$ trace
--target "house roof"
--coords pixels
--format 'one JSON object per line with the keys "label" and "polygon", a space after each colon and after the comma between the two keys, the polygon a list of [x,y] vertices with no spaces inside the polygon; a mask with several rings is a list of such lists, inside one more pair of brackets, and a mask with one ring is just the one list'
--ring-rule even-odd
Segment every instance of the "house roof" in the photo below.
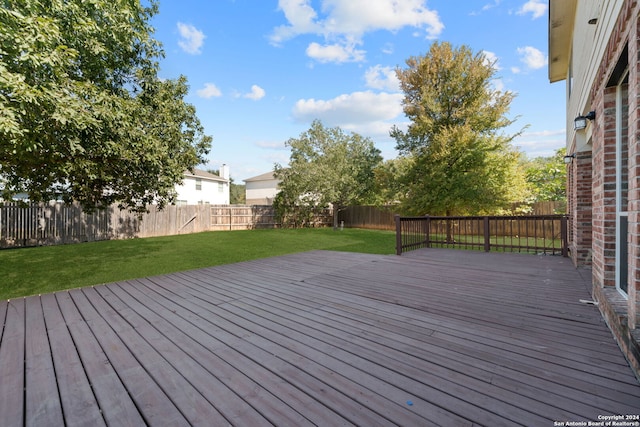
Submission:
{"label": "house roof", "polygon": [[548,70],[550,83],[552,83],[566,79],[570,59],[572,43],[572,39],[576,10],[576,0],[550,0],[549,7],[549,34],[548,38],[549,46],[549,63]]}
{"label": "house roof", "polygon": [[265,181],[277,179],[274,175],[274,171],[270,171],[270,172],[265,173],[243,180],[245,182],[250,182]]}
{"label": "house roof", "polygon": [[207,179],[212,181],[227,182],[230,180],[220,177],[219,175],[213,174],[209,172],[194,168],[193,170],[188,170],[184,172],[185,176],[192,176],[198,178]]}

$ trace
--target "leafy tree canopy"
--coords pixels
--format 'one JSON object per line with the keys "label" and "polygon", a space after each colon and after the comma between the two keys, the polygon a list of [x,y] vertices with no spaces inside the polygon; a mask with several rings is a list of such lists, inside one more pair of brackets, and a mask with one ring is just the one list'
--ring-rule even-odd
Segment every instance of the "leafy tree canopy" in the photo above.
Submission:
{"label": "leafy tree canopy", "polygon": [[405,193],[404,185],[401,178],[407,173],[408,169],[412,166],[413,158],[406,156],[400,156],[396,158],[386,160],[377,166],[375,170],[375,182],[376,186],[374,204],[382,206],[396,205],[398,201],[402,200]]}
{"label": "leafy tree canopy", "polygon": [[332,204],[334,211],[334,227],[337,227],[337,213],[349,205],[366,202],[370,198],[375,187],[374,170],[382,160],[380,152],[374,145],[372,140],[355,133],[348,134],[338,127],[332,128],[325,128],[319,120],[312,122],[311,128],[296,138],[289,139],[286,144],[291,150],[289,167],[285,168],[280,165],[275,164],[275,176],[281,180],[279,192],[274,203],[284,221],[297,225],[304,225],[309,223],[311,217],[320,209]]}
{"label": "leafy tree canopy", "polygon": [[401,179],[404,187],[401,200],[405,212],[412,214],[455,215],[479,213],[495,211],[522,197],[526,187],[523,174],[518,165],[519,153],[509,144],[516,135],[505,135],[499,131],[515,122],[506,117],[514,94],[493,89],[492,84],[496,70],[483,54],[474,54],[465,46],[455,49],[449,44],[435,42],[427,55],[407,59],[407,69],[397,69],[397,75],[405,95],[403,103],[405,113],[411,122],[405,132],[394,126],[391,132],[397,143],[396,147],[401,154],[410,158],[411,162]]}
{"label": "leafy tree canopy", "polygon": [[566,153],[566,148],[561,148],[556,151],[554,155],[549,157],[538,157],[526,163],[526,178],[532,190],[534,201],[566,201],[566,189],[567,169],[563,159]]}
{"label": "leafy tree canopy", "polygon": [[246,204],[246,185],[242,184],[235,184],[231,179],[230,186],[230,204]]}
{"label": "leafy tree canopy", "polygon": [[5,0],[0,7],[0,170],[0,197],[8,199],[18,192],[26,191],[32,201],[56,199],[78,201],[88,208],[107,206],[115,202],[132,210],[143,211],[150,202],[166,203],[174,197],[173,186],[182,180],[184,171],[202,163],[211,143],[211,138],[206,136],[192,106],[183,102],[188,90],[185,77],[163,81],[158,76],[158,60],[163,54],[160,44],[152,38],[153,29],[148,22],[158,9],[154,0],[144,7],[139,0]]}
{"label": "leafy tree canopy", "polygon": [[[243,184],[236,184],[234,178],[230,176],[229,181],[230,204],[246,204],[246,186]],[[208,169],[207,172],[220,176],[220,169]]]}

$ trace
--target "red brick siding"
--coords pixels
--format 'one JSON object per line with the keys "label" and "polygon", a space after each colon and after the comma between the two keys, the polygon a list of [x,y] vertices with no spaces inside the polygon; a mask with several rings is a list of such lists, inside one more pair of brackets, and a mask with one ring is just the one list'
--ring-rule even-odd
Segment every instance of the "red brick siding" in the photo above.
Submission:
{"label": "red brick siding", "polygon": [[[627,46],[629,63],[628,126],[624,131],[628,138],[629,226],[628,245],[629,262],[628,267],[629,286],[628,323],[632,330],[638,322],[638,303],[640,299],[640,184],[640,115],[639,111],[640,85],[640,26],[639,22],[640,8],[636,0],[625,1],[611,37],[607,44],[602,62],[591,90],[592,109],[596,111],[596,118],[592,135],[592,195],[593,205],[592,238],[592,265],[594,286],[603,287],[615,286],[616,178],[616,128],[615,87],[606,87],[625,46]],[[576,183],[576,197],[580,197]]]}
{"label": "red brick siding", "polygon": [[589,150],[585,152],[575,153],[576,156],[569,165],[568,175],[569,185],[568,209],[569,213],[570,229],[569,237],[570,239],[570,252],[574,265],[578,266],[591,265],[592,259],[592,154]]}

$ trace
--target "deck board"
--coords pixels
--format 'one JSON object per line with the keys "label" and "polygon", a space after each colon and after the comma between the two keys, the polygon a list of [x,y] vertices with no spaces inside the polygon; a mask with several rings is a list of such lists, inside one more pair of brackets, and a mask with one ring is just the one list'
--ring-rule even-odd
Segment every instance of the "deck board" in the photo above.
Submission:
{"label": "deck board", "polygon": [[0,424],[10,426],[21,425],[26,416],[24,394],[25,358],[25,304],[23,298],[8,301],[6,309],[5,323],[0,348]]}
{"label": "deck board", "polygon": [[[62,409],[52,355],[47,334],[41,300],[36,298],[26,298],[25,303],[25,327],[28,332],[25,337],[25,424],[30,426],[49,425],[60,425],[64,424]],[[59,372],[62,380],[68,378],[67,372]]]}
{"label": "deck board", "polygon": [[[145,368],[142,362],[136,359],[134,352],[126,345],[127,331],[123,329],[119,331],[114,330],[103,316],[107,318],[115,318],[115,312],[103,304],[95,308],[85,292],[95,296],[95,291],[91,288],[84,289],[76,289],[69,292],[76,306],[87,323],[109,361],[117,373],[119,378],[134,401],[136,406],[145,422],[152,424],[159,424],[188,425],[189,423],[154,378]],[[169,379],[168,387],[173,385],[173,380]],[[102,408],[103,412],[109,408]]]}
{"label": "deck board", "polygon": [[[260,407],[259,402],[273,402],[273,397],[257,382],[246,376],[243,369],[235,369],[216,355],[216,351],[209,351],[201,342],[211,341],[209,337],[177,318],[177,314],[156,305],[135,287],[114,286],[107,288],[137,311],[131,315],[137,317],[136,322],[148,322],[155,330],[147,328],[145,336],[157,343],[163,341],[163,346],[155,345],[164,355],[175,353],[175,357],[170,360],[175,369],[188,377],[189,381],[207,398],[212,407],[209,411],[202,411],[203,415],[216,411],[214,405],[225,402],[222,406],[226,412],[219,416],[231,420],[241,417],[253,423],[264,423],[266,418],[272,417],[298,425],[306,425],[303,417],[283,404],[276,407],[266,406]],[[223,418],[216,420],[209,416],[206,421],[214,425],[224,424]],[[182,330],[171,325],[175,323],[180,323]],[[191,337],[183,331],[189,331],[197,337]],[[254,401],[254,406],[244,400]],[[150,310],[149,305],[156,310]],[[235,391],[229,385],[235,386]],[[247,413],[252,413],[253,419]]]}
{"label": "deck board", "polygon": [[[91,425],[96,426],[107,425],[101,413],[83,362],[78,353],[74,342],[54,294],[43,295],[40,299],[49,337],[49,344],[51,348],[51,356],[54,363],[59,395],[65,415],[66,425],[75,426]],[[48,425],[60,425],[57,423],[51,423]]]}
{"label": "deck board", "polygon": [[[55,294],[50,294],[54,299],[48,297],[42,301],[44,306],[57,304],[63,318],[58,326],[52,327],[66,327],[73,342],[79,359],[85,372],[87,379],[91,385],[98,407],[94,408],[86,407],[86,412],[103,408],[109,409],[101,412],[106,424],[112,426],[136,426],[144,424],[144,419],[117,373],[88,324],[85,322],[68,292],[60,292]],[[87,399],[91,396],[87,393],[82,399]],[[81,414],[69,414],[69,417],[83,415]],[[55,313],[52,308],[51,314]]]}
{"label": "deck board", "polygon": [[[323,379],[332,375],[326,370],[319,373],[312,360],[302,367],[295,363],[298,359],[296,355],[291,352],[287,353],[289,357],[282,357],[275,352],[277,348],[269,341],[258,335],[254,331],[245,329],[241,319],[224,317],[224,312],[216,310],[217,306],[199,298],[184,294],[174,293],[165,289],[163,294],[166,298],[165,303],[178,313],[187,316],[191,314],[196,314],[198,318],[192,319],[202,330],[211,330],[212,326],[220,329],[215,332],[215,336],[221,338],[228,347],[238,350],[243,357],[250,358],[263,367],[273,367],[275,373],[289,381],[297,387],[306,392],[312,391],[312,396],[330,407],[335,406],[339,393],[329,393]],[[368,425],[381,421],[359,404],[350,402],[347,393],[342,399],[340,406],[346,413],[338,415],[351,420],[353,424]],[[348,390],[341,390],[342,395]]]}
{"label": "deck board", "polygon": [[589,272],[574,269],[565,258],[432,249],[409,252],[402,257],[317,251],[182,272],[0,302],[0,425],[233,425],[343,425],[470,426],[553,425],[553,421],[598,421],[598,415],[640,414],[640,387],[596,307],[583,302],[591,300]]}

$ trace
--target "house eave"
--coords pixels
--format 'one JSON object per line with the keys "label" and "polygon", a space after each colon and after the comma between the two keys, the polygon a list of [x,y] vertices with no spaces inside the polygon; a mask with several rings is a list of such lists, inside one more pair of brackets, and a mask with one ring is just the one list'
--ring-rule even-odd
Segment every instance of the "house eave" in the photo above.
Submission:
{"label": "house eave", "polygon": [[548,66],[549,79],[551,83],[564,80],[567,78],[570,60],[572,41],[572,37],[574,26],[577,0],[550,0],[549,5],[549,68]]}

